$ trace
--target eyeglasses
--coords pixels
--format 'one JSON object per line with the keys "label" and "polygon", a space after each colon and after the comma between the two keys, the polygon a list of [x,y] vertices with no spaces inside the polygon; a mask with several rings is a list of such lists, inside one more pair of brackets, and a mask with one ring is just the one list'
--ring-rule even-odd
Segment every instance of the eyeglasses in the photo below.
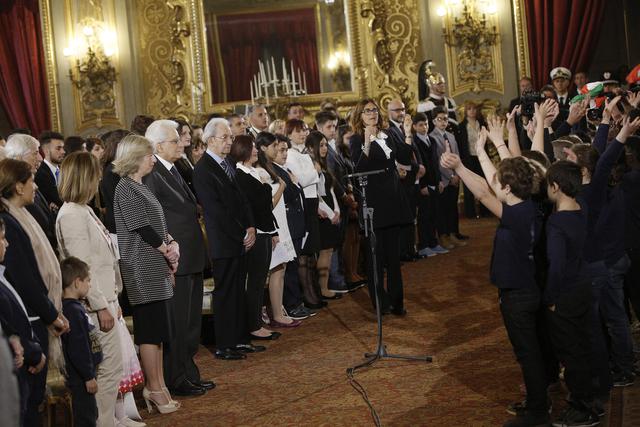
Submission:
{"label": "eyeglasses", "polygon": [[435,120],[437,121],[444,122],[448,121],[448,118],[446,117],[436,117]]}
{"label": "eyeglasses", "polygon": [[174,140],[172,140],[166,141],[164,142],[168,142],[174,144],[178,144],[180,140],[178,139]]}
{"label": "eyeglasses", "polygon": [[378,114],[379,112],[380,111],[376,108],[365,108],[362,113],[365,114]]}
{"label": "eyeglasses", "polygon": [[392,109],[389,111],[396,112],[402,112],[406,111],[406,108],[402,107],[404,108],[400,108]]}
{"label": "eyeglasses", "polygon": [[225,135],[218,137],[219,136],[214,136],[215,139],[223,140],[229,140],[233,141],[234,137],[231,135]]}

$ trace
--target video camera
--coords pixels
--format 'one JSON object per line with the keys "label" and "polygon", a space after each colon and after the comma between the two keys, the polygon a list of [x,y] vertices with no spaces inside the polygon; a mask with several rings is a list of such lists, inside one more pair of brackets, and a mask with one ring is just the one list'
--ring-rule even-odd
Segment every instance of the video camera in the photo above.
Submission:
{"label": "video camera", "polygon": [[520,99],[521,110],[520,114],[525,117],[533,118],[535,111],[535,103],[541,103],[544,99],[540,93],[535,91],[528,91],[523,93]]}

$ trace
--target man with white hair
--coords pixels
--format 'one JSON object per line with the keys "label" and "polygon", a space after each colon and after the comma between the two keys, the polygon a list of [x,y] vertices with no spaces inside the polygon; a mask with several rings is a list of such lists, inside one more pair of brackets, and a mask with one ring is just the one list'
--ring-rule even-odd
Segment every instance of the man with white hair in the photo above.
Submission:
{"label": "man with white hair", "polygon": [[247,327],[245,317],[245,284],[246,276],[245,255],[254,245],[256,237],[255,223],[248,200],[237,185],[235,177],[236,172],[232,162],[227,159],[232,143],[232,133],[227,120],[220,118],[212,118],[206,126],[203,137],[208,149],[196,166],[194,172],[194,183],[203,211],[208,241],[209,254],[212,261],[212,270],[215,286],[213,297],[213,307],[216,343],[215,357],[224,360],[235,360],[247,358],[245,353],[265,350],[263,346],[253,346],[249,344]]}
{"label": "man with white hair", "polygon": [[[5,146],[5,157],[27,162],[31,167],[32,172],[35,174],[42,163],[43,159],[39,151],[40,143],[33,137],[26,134],[17,133],[10,135]],[[36,189],[34,203],[25,207],[38,223],[45,233],[54,251],[57,251],[57,239],[55,233],[55,215],[51,210],[48,202],[39,189]]]}
{"label": "man with white hair", "polygon": [[260,104],[261,105],[253,105],[249,107],[248,115],[249,121],[249,127],[246,132],[256,138],[257,134],[263,131],[268,131],[269,121],[269,115],[267,110],[265,106]]}
{"label": "man with white hair", "polygon": [[145,136],[152,144],[157,161],[154,166],[152,172],[143,178],[143,182],[154,194],[162,206],[166,221],[168,232],[179,245],[181,255],[175,277],[175,285],[173,298],[175,310],[175,335],[168,348],[164,350],[164,373],[165,381],[172,395],[185,396],[201,395],[214,388],[215,384],[211,381],[205,381],[200,378],[199,370],[193,359],[197,353],[200,337],[203,290],[203,272],[205,264],[205,255],[204,240],[197,216],[197,204],[195,196],[176,168],[175,163],[181,158],[185,148],[190,142],[179,136],[176,122],[171,120],[156,120],[150,124],[146,131]]}

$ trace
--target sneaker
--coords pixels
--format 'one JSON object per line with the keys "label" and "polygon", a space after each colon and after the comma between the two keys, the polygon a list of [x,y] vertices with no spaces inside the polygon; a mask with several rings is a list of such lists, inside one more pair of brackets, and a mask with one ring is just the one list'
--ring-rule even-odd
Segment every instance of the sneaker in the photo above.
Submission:
{"label": "sneaker", "polygon": [[549,422],[549,415],[545,413],[539,414],[535,414],[526,410],[525,412],[520,413],[514,418],[504,423],[502,427],[522,427],[543,426],[547,426]]}
{"label": "sneaker", "polygon": [[438,254],[446,254],[450,252],[448,251],[450,250],[446,249],[440,245],[436,245],[435,247],[427,248],[429,249],[435,253]]}
{"label": "sneaker", "polygon": [[633,375],[629,374],[619,373],[617,373],[613,375],[613,386],[616,387],[625,387],[633,385],[635,379]]}
{"label": "sneaker", "polygon": [[343,281],[341,284],[335,285],[337,284],[332,284],[328,285],[328,287],[329,291],[340,294],[349,292],[349,290],[347,286]]}
{"label": "sneaker", "polygon": [[600,424],[599,418],[593,413],[578,409],[570,405],[560,416],[557,420],[551,424],[555,427],[592,427]]}
{"label": "sneaker", "polygon": [[285,310],[285,315],[295,320],[302,320],[307,318],[311,315],[307,313],[308,309],[301,304],[297,307],[289,311]]}
{"label": "sneaker", "polygon": [[[526,399],[520,402],[516,402],[509,404],[506,410],[510,415],[519,416],[526,412],[527,408],[526,407]],[[548,414],[551,414],[553,405],[551,399],[547,398],[548,408]]]}
{"label": "sneaker", "polygon": [[425,257],[431,257],[436,256],[439,254],[437,252],[430,248],[426,247],[427,248],[421,249],[418,253],[419,255]]}

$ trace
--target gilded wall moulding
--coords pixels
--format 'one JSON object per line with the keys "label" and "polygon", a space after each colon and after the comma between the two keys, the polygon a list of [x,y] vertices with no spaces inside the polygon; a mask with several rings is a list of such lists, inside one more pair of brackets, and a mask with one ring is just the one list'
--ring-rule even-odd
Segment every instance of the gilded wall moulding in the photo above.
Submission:
{"label": "gilded wall moulding", "polygon": [[139,20],[139,34],[141,71],[144,84],[144,95],[145,113],[158,117],[180,116],[189,117],[192,112],[192,104],[191,87],[187,83],[192,73],[192,68],[188,59],[190,55],[191,18],[190,14],[191,6],[189,1],[175,1],[141,0],[137,3]]}
{"label": "gilded wall moulding", "polygon": [[50,0],[40,0],[39,4],[40,8],[40,13],[45,59],[45,65],[47,80],[49,99],[49,107],[52,129],[59,132],[62,130],[61,124],[60,109],[57,74],[56,70],[57,68],[55,57],[55,52],[53,40],[52,21],[51,17]]}
{"label": "gilded wall moulding", "polygon": [[416,0],[397,0],[393,1],[377,0],[371,0],[362,2],[360,15],[367,21],[365,28],[369,29],[370,42],[373,49],[374,66],[370,75],[371,81],[370,91],[383,108],[389,100],[400,97],[409,108],[415,107],[418,99],[417,86],[417,74],[418,66],[417,59],[420,36],[418,14],[414,13],[417,9]]}
{"label": "gilded wall moulding", "polygon": [[529,54],[528,35],[526,17],[526,13],[524,4],[524,0],[512,0],[512,5],[515,27],[515,35],[518,71],[520,77],[530,76],[530,63]]}

